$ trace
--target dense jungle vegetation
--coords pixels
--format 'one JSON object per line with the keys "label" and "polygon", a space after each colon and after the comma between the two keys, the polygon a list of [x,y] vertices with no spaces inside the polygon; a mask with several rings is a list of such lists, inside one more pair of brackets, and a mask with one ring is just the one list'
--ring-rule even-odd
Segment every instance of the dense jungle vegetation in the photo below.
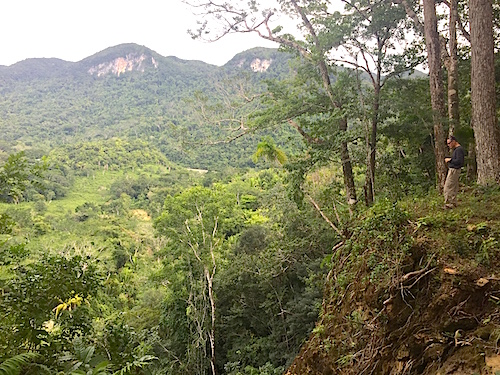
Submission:
{"label": "dense jungle vegetation", "polygon": [[[280,1],[280,15],[294,15],[303,22],[303,41],[270,26],[271,14],[256,4],[237,3],[228,17],[227,9],[209,1],[206,11],[218,22],[227,20],[226,31],[254,32],[245,17],[262,17],[263,35],[280,44],[280,50],[258,48],[240,53],[223,67],[163,57],[145,47],[129,44],[112,47],[74,64],[54,59],[35,59],[0,68],[0,366],[0,374],[164,374],[276,375],[281,374],[497,374],[500,370],[500,250],[500,161],[500,139],[495,119],[499,102],[495,65],[500,61],[483,41],[498,46],[498,11],[496,2],[477,18],[484,5],[453,0],[438,7],[432,2],[387,1],[347,3],[344,12],[329,12],[325,1]],[[459,206],[451,210],[443,209],[445,138],[453,133],[467,151],[466,166],[460,176]],[[112,74],[117,59],[135,68]],[[436,54],[434,38],[444,40],[447,50]],[[454,50],[456,26],[465,40]],[[414,71],[422,62],[430,74]],[[210,37],[211,21],[200,36]],[[475,28],[487,23],[478,40]],[[344,46],[345,56],[332,53]]]}

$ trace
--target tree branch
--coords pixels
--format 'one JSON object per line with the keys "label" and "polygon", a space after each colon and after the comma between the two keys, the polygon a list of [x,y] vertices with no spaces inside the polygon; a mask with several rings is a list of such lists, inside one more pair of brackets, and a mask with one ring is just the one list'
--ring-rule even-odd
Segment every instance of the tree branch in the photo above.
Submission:
{"label": "tree branch", "polygon": [[342,233],[331,221],[324,213],[319,206],[310,195],[307,195],[308,198],[315,208],[320,214],[325,221],[343,238],[344,237]]}
{"label": "tree branch", "polygon": [[408,3],[407,0],[393,0],[394,4],[398,4],[403,6],[407,14],[413,21],[416,27],[423,36],[425,34],[424,30],[424,26],[423,24],[418,17],[418,16],[411,7]]}
{"label": "tree branch", "polygon": [[288,123],[293,127],[305,138],[307,142],[315,144],[320,144],[324,143],[324,141],[318,138],[314,138],[312,137],[308,134],[292,119],[287,119]]}

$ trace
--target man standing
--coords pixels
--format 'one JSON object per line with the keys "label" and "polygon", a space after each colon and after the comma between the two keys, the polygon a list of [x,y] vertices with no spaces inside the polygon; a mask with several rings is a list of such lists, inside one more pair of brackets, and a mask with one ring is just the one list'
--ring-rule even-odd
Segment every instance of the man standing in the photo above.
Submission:
{"label": "man standing", "polygon": [[445,208],[451,209],[455,207],[457,203],[456,198],[458,193],[459,183],[459,177],[461,169],[464,165],[464,161],[465,153],[463,147],[459,144],[454,136],[450,136],[447,140],[447,144],[450,149],[453,150],[451,158],[445,158],[445,161],[448,165],[448,171],[444,187]]}

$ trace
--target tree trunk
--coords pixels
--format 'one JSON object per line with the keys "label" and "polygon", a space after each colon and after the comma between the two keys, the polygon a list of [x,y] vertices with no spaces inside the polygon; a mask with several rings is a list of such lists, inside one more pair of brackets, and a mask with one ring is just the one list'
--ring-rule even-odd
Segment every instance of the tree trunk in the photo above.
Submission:
{"label": "tree trunk", "polygon": [[428,56],[429,74],[430,89],[434,128],[434,144],[437,181],[437,185],[440,192],[442,192],[446,176],[447,170],[444,160],[446,153],[446,148],[444,132],[443,121],[446,117],[446,111],[444,99],[444,92],[441,65],[440,41],[437,29],[437,18],[434,0],[423,0],[424,8],[424,26],[426,46]]}
{"label": "tree trunk", "polygon": [[[303,8],[301,8],[296,0],[290,0],[293,6],[301,18],[313,39],[316,48],[318,53],[321,53],[321,58],[309,60],[316,62],[321,76],[322,82],[333,108],[341,109],[342,105],[335,100],[335,95],[332,88],[331,83],[328,66],[324,57],[323,49],[324,49],[311,22],[305,13]],[[340,153],[345,187],[346,191],[346,198],[349,206],[355,205],[357,202],[354,179],[353,177],[350,156],[347,142],[343,141],[341,144]],[[340,122],[340,131],[347,132],[347,120],[343,118]]]}
{"label": "tree trunk", "polygon": [[215,264],[212,274],[205,267],[205,276],[207,281],[209,301],[210,301],[211,321],[210,329],[208,335],[209,335],[209,339],[211,351],[211,358],[210,360],[212,375],[216,375],[216,371],[215,358],[216,360],[215,351],[215,301],[213,291],[213,279],[215,271]]}
{"label": "tree trunk", "polygon": [[[356,204],[357,200],[355,187],[349,150],[347,141],[342,141],[340,149],[341,162],[342,166],[347,203],[351,206]],[[333,107],[339,109],[343,108],[335,100],[326,64],[322,59],[319,63],[322,79],[325,89],[326,89]],[[339,127],[342,132],[347,132],[347,118],[340,119],[340,125]]]}
{"label": "tree trunk", "polygon": [[377,75],[376,80],[374,83],[374,95],[372,107],[372,117],[370,133],[368,135],[368,145],[367,166],[365,186],[365,199],[367,206],[371,205],[373,203],[375,195],[375,174],[376,152],[377,132],[379,116],[381,83],[381,67],[379,66],[377,70]]}
{"label": "tree trunk", "polygon": [[468,153],[468,160],[466,172],[466,176],[467,182],[477,181],[477,174],[475,146],[475,142],[471,142],[470,144],[469,142]]}
{"label": "tree trunk", "polygon": [[454,135],[459,125],[459,108],[458,85],[458,64],[457,41],[457,31],[456,29],[458,18],[457,0],[450,0],[450,15],[449,38],[449,42],[450,46],[449,61],[447,65],[448,75],[448,108],[449,128],[448,135]]}
{"label": "tree trunk", "polygon": [[[354,180],[353,176],[352,167],[347,141],[342,141],[340,149],[341,162],[342,166],[344,180],[344,184],[346,191],[346,198],[349,206],[356,204],[357,200]],[[340,119],[340,130],[346,133],[347,129],[347,119]]]}
{"label": "tree trunk", "polygon": [[493,20],[492,0],[470,0],[469,6],[470,14],[471,54],[471,97],[472,109],[471,124],[474,131],[476,146],[477,174],[478,183],[483,185],[494,181],[498,181],[500,176],[500,168],[499,135],[496,117],[495,98]]}

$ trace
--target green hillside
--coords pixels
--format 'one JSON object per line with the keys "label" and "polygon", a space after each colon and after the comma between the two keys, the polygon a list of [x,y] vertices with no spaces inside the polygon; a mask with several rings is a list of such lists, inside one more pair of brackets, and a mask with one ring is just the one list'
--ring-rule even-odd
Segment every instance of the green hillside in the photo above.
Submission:
{"label": "green hillside", "polygon": [[[289,71],[289,55],[279,53],[275,50],[257,49],[241,53],[224,67],[218,67],[197,61],[186,61],[173,57],[164,57],[145,47],[132,44],[125,44],[107,49],[76,63],[71,63],[55,59],[29,59],[0,70],[0,140],[7,144],[42,145],[51,148],[70,143],[119,137],[142,139],[161,149],[167,158],[191,167],[219,169],[229,166],[252,166],[251,157],[260,136],[250,137],[216,148],[204,145],[208,136],[220,140],[228,137],[225,127],[210,123],[201,123],[195,112],[196,103],[191,102],[201,93],[212,101],[219,100],[221,94],[217,87],[225,87],[228,93],[235,90],[238,75],[245,73],[252,91],[260,91],[262,79],[281,77]],[[257,72],[251,71],[250,62],[258,58],[273,60],[268,71]],[[242,64],[234,64],[235,59],[247,61]]]}
{"label": "green hillside", "polygon": [[[68,371],[80,361],[93,371],[100,366],[115,371],[125,368],[147,367],[152,371],[189,371],[197,366],[196,359],[185,348],[199,345],[192,329],[204,319],[207,306],[190,298],[201,298],[203,291],[195,280],[203,274],[203,263],[210,262],[209,249],[214,252],[217,271],[212,274],[217,288],[217,319],[226,322],[218,328],[227,335],[220,344],[220,367],[237,368],[244,365],[279,367],[290,361],[315,320],[321,298],[318,287],[322,278],[321,261],[325,255],[323,248],[334,236],[311,210],[300,209],[286,196],[282,172],[271,170],[229,176],[222,182],[210,173],[187,170],[168,162],[152,149],[147,155],[143,144],[114,139],[106,142],[93,142],[56,150],[49,155],[50,162],[71,174],[71,182],[63,195],[54,200],[31,192],[33,201],[0,205],[0,284],[5,293],[0,300],[0,310],[4,318],[0,331],[0,363],[31,348],[43,355],[34,359],[29,373],[38,373],[40,367],[56,371]],[[303,246],[319,233],[325,236],[322,244]],[[285,327],[279,313],[283,307],[291,314]],[[198,245],[200,260],[189,249],[194,240]],[[105,162],[85,164],[87,160],[98,161],[105,156],[110,158]],[[303,213],[309,217],[307,225],[300,219]],[[86,361],[81,357],[83,349],[87,351]],[[182,357],[182,363],[177,367],[175,360]]]}
{"label": "green hillside", "polygon": [[410,366],[428,371],[459,366],[466,371],[485,371],[494,361],[499,340],[498,287],[500,216],[500,192],[498,188],[463,187],[458,209],[444,212],[441,197],[433,191],[422,198],[414,194],[396,202],[381,198],[373,207],[348,215],[346,207],[337,203],[338,223],[334,210],[328,208],[330,185],[324,182],[341,177],[325,169],[307,179],[308,188],[324,211],[343,230],[337,234],[312,205],[296,204],[287,192],[285,171],[270,169],[222,177],[178,167],[142,141],[109,140],[84,143],[55,150],[48,157],[68,181],[65,193],[55,199],[31,192],[31,202],[0,205],[0,284],[4,293],[0,302],[0,310],[5,318],[0,329],[0,362],[31,349],[43,355],[30,361],[26,374],[66,372],[80,362],[94,372],[101,365],[114,372],[127,367],[146,368],[152,373],[190,373],[198,363],[190,350],[200,344],[195,328],[209,317],[211,311],[200,280],[211,276],[216,295],[217,365],[228,374],[251,373],[282,374],[287,367],[294,374],[357,373],[367,366],[376,369]]}

